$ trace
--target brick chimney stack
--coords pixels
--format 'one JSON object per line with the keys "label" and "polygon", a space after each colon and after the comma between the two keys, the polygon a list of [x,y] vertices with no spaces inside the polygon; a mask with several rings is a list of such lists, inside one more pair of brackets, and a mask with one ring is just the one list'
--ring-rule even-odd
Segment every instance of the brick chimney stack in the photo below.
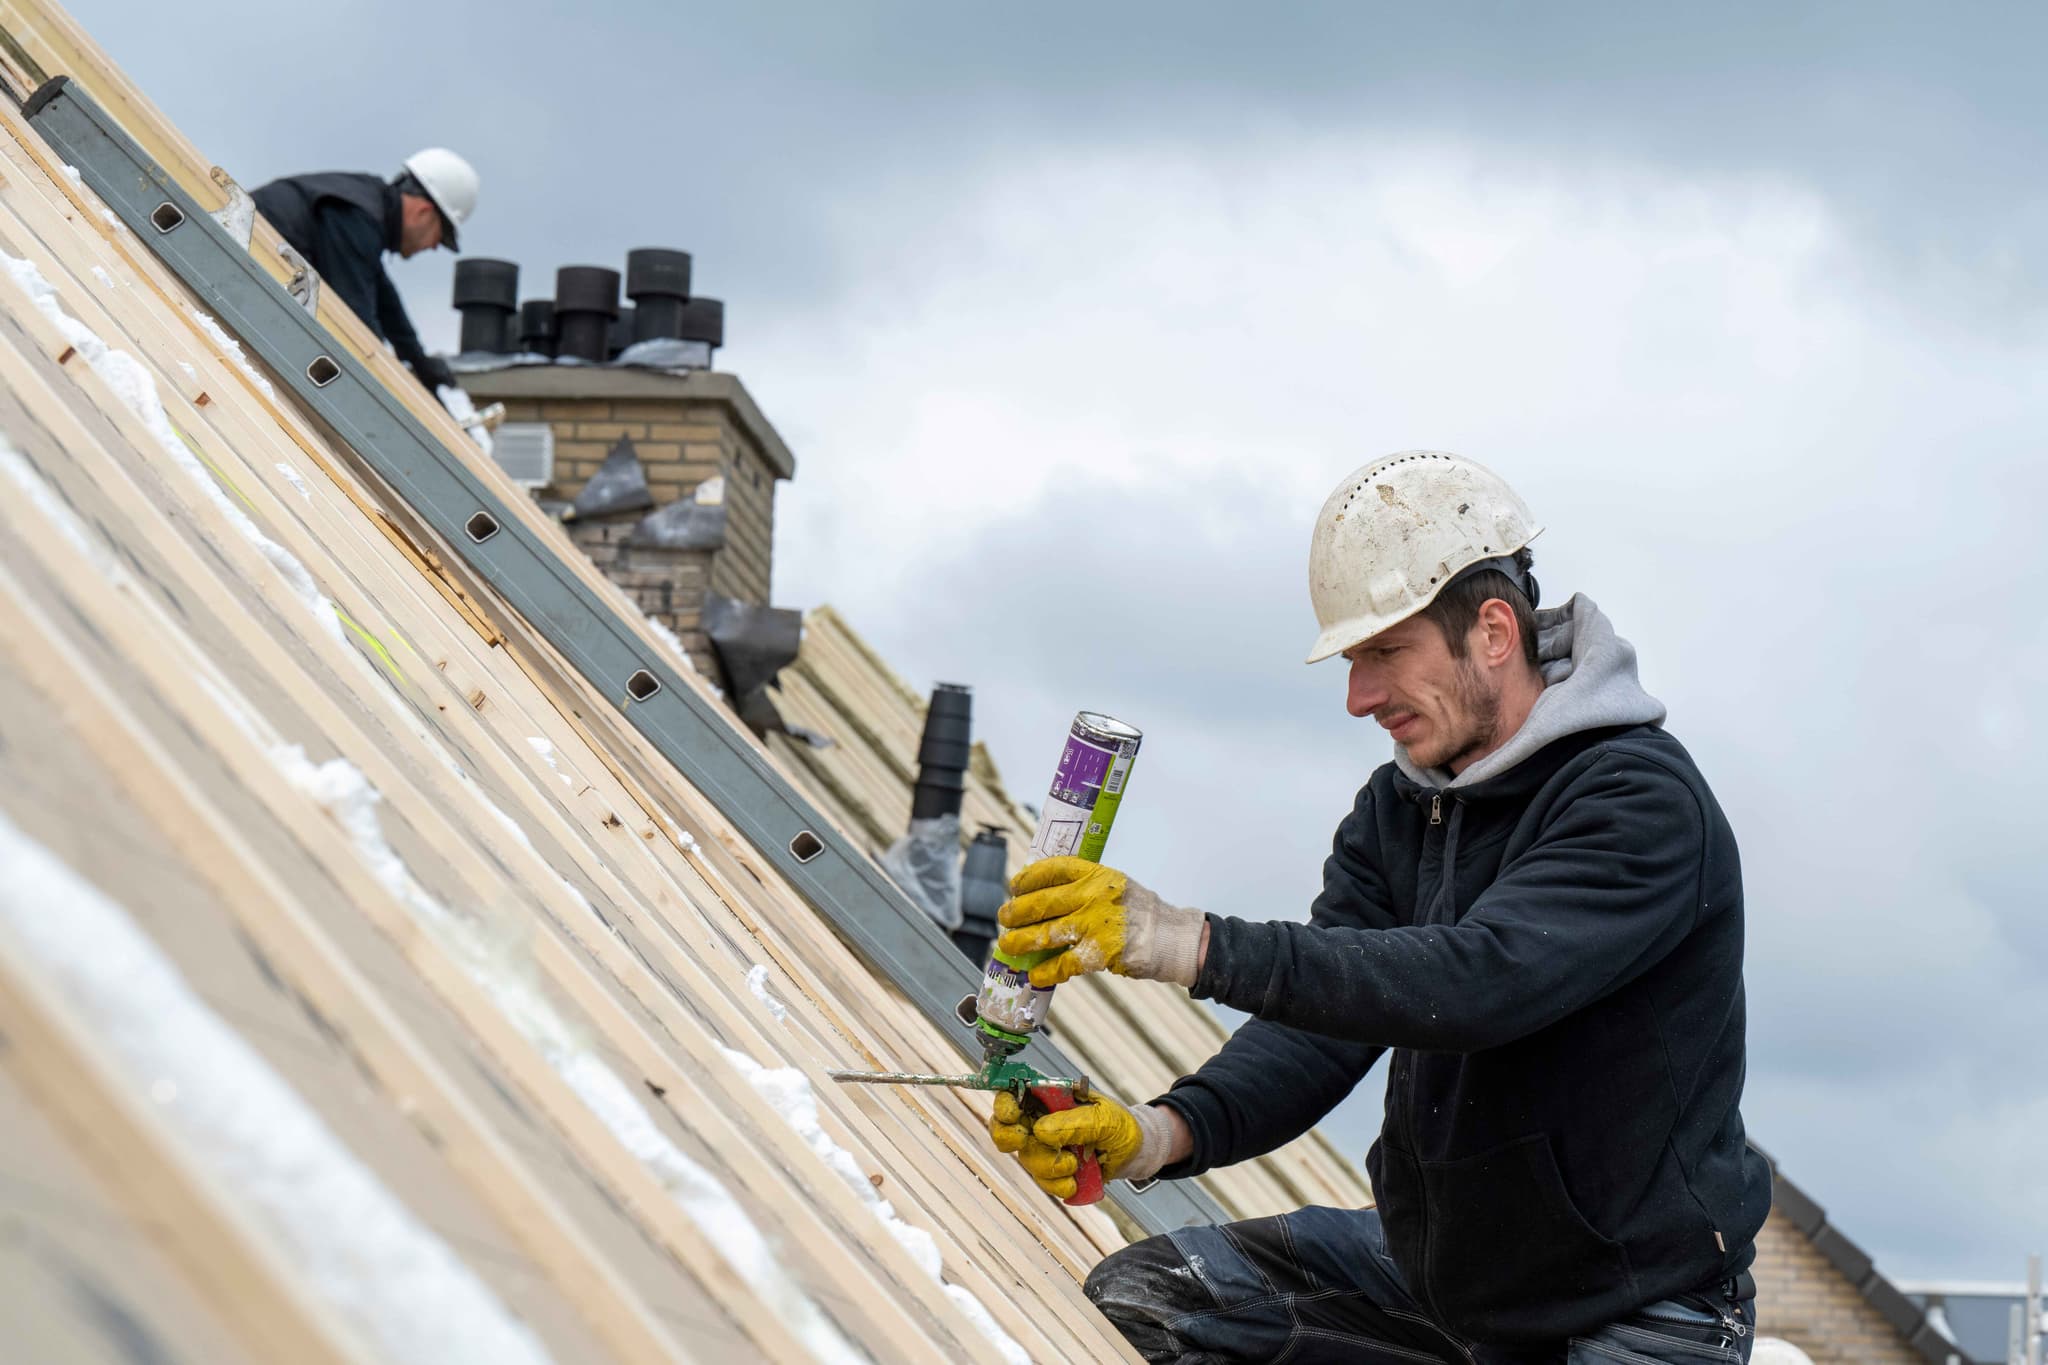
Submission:
{"label": "brick chimney stack", "polygon": [[702,618],[706,593],[763,608],[771,601],[775,484],[794,475],[794,458],[736,376],[707,370],[673,372],[610,366],[537,364],[463,373],[462,385],[477,403],[503,402],[507,413],[494,438],[509,469],[528,452],[552,447],[545,471],[534,466],[533,492],[561,513],[571,538],[653,618],[675,632],[705,676],[721,676]]}

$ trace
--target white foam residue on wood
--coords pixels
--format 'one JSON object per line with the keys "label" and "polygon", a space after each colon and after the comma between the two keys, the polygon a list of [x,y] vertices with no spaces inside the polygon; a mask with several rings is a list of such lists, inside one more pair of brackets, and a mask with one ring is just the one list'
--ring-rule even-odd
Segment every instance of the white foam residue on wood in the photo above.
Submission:
{"label": "white foam residue on wood", "polygon": [[[796,1068],[768,1068],[740,1050],[723,1048],[724,1056],[820,1159],[852,1189],[897,1242],[1011,1365],[1029,1365],[1029,1353],[998,1324],[972,1291],[944,1279],[943,1257],[932,1234],[903,1220],[862,1171],[856,1159],[823,1129],[815,1093],[807,1076]],[[758,992],[765,1000],[765,968],[758,966],[749,972],[749,987],[756,987],[754,972],[762,973]],[[771,999],[770,1003],[777,1012],[783,1008]]]}
{"label": "white foam residue on wood", "polygon": [[572,776],[562,770],[555,756],[555,747],[551,741],[542,736],[529,736],[526,741],[530,748],[545,761],[549,768],[565,786],[575,786]]}
{"label": "white foam residue on wood", "polygon": [[0,924],[42,982],[69,1004],[134,1090],[155,1099],[162,1121],[210,1172],[218,1186],[251,1207],[307,1288],[388,1360],[420,1365],[466,1362],[538,1365],[549,1358],[543,1347],[457,1256],[377,1179],[246,1042],[201,1000],[124,909],[0,815]]}
{"label": "white foam residue on wood", "polygon": [[643,613],[643,617],[647,622],[654,634],[671,649],[676,661],[686,670],[693,673],[697,671],[695,664],[679,637],[667,626],[660,621]]}
{"label": "white foam residue on wood", "polygon": [[291,464],[284,462],[276,462],[275,467],[289,482],[305,501],[311,502],[311,491],[303,478]]}
{"label": "white foam residue on wood", "polygon": [[275,399],[275,388],[253,365],[246,357],[239,342],[228,334],[213,317],[204,312],[194,309],[190,314],[200,327],[231,362],[267,397]]}
{"label": "white foam residue on wood", "polygon": [[291,552],[270,539],[227,494],[173,426],[159,398],[153,376],[140,360],[107,344],[87,326],[63,310],[53,288],[32,262],[0,252],[0,264],[123,404],[136,414],[161,451],[205,492],[233,528],[275,567],[324,632],[337,642],[346,642],[332,602],[322,593],[307,567]]}
{"label": "white foam residue on wood", "polygon": [[749,970],[746,980],[750,991],[764,1006],[776,1021],[785,1022],[788,1016],[788,1008],[770,993],[767,986],[768,970],[766,964],[757,964]]}
{"label": "white foam residue on wood", "polygon": [[509,930],[458,916],[422,888],[384,836],[375,810],[382,796],[355,766],[340,757],[314,765],[297,746],[276,746],[269,755],[288,779],[332,813],[377,881],[413,914],[627,1151],[642,1163],[733,1267],[820,1361],[853,1362],[865,1359],[783,1267],[751,1216],[712,1173],[677,1148],[648,1115],[632,1088],[587,1047],[539,986],[531,955]]}
{"label": "white foam residue on wood", "polygon": [[62,166],[62,170],[67,179],[87,198],[96,212],[106,222],[117,229],[125,227],[119,217],[102,203],[90,188],[84,185],[81,172],[74,166],[67,163]]}

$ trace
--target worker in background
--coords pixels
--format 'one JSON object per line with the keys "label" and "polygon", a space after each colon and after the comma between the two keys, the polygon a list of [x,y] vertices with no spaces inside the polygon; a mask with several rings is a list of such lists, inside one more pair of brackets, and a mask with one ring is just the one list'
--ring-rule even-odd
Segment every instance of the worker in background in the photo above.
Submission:
{"label": "worker in background", "polygon": [[1735,839],[1706,782],[1637,679],[1634,652],[1586,596],[1541,612],[1528,544],[1541,531],[1510,486],[1472,460],[1409,451],[1355,471],[1325,503],[1312,540],[1309,587],[1321,628],[1309,660],[1346,659],[1349,714],[1382,725],[1395,745],[1340,824],[1308,922],[1240,920],[1167,905],[1122,872],[1071,857],[1023,869],[1000,916],[1006,953],[1067,949],[1031,971],[1040,986],[1096,969],[1166,981],[1253,1015],[1205,1065],[1149,1104],[1130,1109],[1107,1097],[1032,1120],[1000,1094],[991,1134],[1052,1195],[1073,1192],[1074,1147],[1094,1148],[1107,1178],[1181,1178],[1266,1153],[1310,1130],[1391,1050],[1383,1130],[1368,1159],[1376,1209],[1319,1209],[1160,1235],[1108,1256],[1087,1279],[1087,1294],[1149,1361],[1554,1361],[1596,1365],[1651,1359],[1702,1365],[1747,1361],[1754,1322],[1753,1241],[1771,1202],[1768,1167],[1747,1145],[1738,1107],[1745,1067],[1742,891]]}
{"label": "worker in background", "polygon": [[458,251],[457,231],[475,209],[479,186],[478,174],[464,158],[444,148],[427,148],[406,159],[400,173],[389,182],[369,173],[325,172],[277,179],[252,192],[257,208],[380,340],[386,341],[430,393],[457,382],[446,361],[426,353],[381,259],[386,251],[408,258],[437,246]]}

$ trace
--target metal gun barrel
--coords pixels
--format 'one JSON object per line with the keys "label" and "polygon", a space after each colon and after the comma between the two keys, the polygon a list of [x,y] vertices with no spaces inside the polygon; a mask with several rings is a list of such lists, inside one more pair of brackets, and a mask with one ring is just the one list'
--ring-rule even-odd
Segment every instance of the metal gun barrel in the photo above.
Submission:
{"label": "metal gun barrel", "polygon": [[982,1078],[973,1074],[953,1076],[892,1072],[866,1072],[834,1069],[826,1073],[834,1081],[876,1084],[898,1084],[975,1087],[979,1085]]}

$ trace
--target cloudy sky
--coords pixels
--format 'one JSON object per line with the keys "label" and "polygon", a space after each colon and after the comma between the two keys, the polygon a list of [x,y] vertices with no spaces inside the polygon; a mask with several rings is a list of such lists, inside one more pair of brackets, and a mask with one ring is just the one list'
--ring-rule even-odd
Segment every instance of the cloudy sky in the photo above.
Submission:
{"label": "cloudy sky", "polygon": [[[408,5],[245,6],[73,0],[74,11],[198,145],[248,184],[304,169],[389,169],[418,144],[457,146],[486,177],[470,250],[522,262],[527,295],[549,293],[554,268],[662,244],[694,251],[699,292],[728,300],[727,367],[741,374],[800,458],[779,505],[778,602],[838,605],[912,680],[974,683],[980,728],[1019,790],[1039,785],[1075,708],[1106,708],[1149,734],[1111,856],[1170,897],[1243,916],[1302,916],[1332,827],[1388,742],[1342,712],[1342,665],[1308,669],[1304,550],[1320,499],[1347,470],[1383,452],[1426,446],[1475,455],[1513,479],[1549,529],[1535,548],[1548,597],[1584,591],[1612,615],[1737,826],[1748,874],[1751,1133],[1893,1275],[2014,1279],[2048,1239],[2048,873],[2043,873],[2048,465],[2048,110],[2038,73],[2048,19],[2022,6],[1395,6],[1089,5],[579,5]],[[446,256],[394,268],[429,343],[453,343]],[[1338,1123],[1354,1156],[1377,1124],[1377,1095],[1359,1095]]]}

